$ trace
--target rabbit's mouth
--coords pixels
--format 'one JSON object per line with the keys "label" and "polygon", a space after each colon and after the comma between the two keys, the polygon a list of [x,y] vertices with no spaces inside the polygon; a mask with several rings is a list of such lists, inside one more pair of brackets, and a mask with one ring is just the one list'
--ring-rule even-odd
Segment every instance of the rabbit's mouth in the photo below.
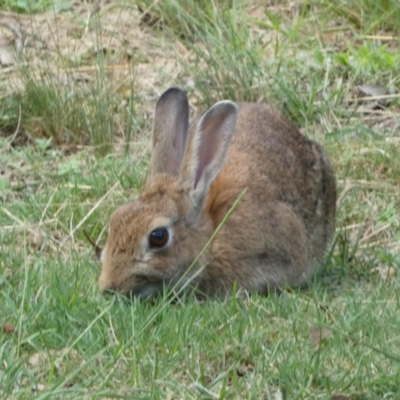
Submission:
{"label": "rabbit's mouth", "polygon": [[162,294],[165,288],[164,282],[156,283],[153,282],[130,290],[127,294],[131,299],[136,298],[143,300],[156,297]]}
{"label": "rabbit's mouth", "polygon": [[167,282],[162,280],[158,281],[147,282],[137,286],[131,289],[126,293],[127,297],[132,299],[137,298],[141,300],[144,300],[157,297],[167,292],[179,298],[196,290],[194,286],[190,284],[190,280],[185,278],[180,279]]}
{"label": "rabbit's mouth", "polygon": [[163,279],[159,278],[146,276],[147,275],[136,274],[124,283],[120,288],[121,293],[133,300],[134,299],[146,300],[147,299],[156,297],[162,294],[166,286]]}

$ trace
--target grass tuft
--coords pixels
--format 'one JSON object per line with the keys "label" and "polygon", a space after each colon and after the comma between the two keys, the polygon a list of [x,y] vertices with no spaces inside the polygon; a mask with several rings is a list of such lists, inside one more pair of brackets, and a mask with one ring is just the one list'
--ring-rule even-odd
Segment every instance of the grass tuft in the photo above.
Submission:
{"label": "grass tuft", "polygon": [[399,27],[398,23],[400,16],[400,4],[395,0],[356,0],[349,3],[343,0],[335,0],[326,4],[334,13],[346,19],[364,34],[383,32],[393,32],[397,34],[399,33]]}
{"label": "grass tuft", "polygon": [[[0,399],[102,399],[106,398],[145,399],[251,398],[282,399],[396,399],[400,397],[399,281],[400,265],[400,169],[399,146],[400,106],[399,102],[400,64],[397,21],[399,8],[396,1],[356,1],[308,2],[301,5],[286,1],[257,2],[225,1],[206,2],[137,0],[134,4],[112,0],[102,7],[74,3],[67,13],[52,12],[17,16],[27,44],[11,66],[2,68],[0,76],[0,320]],[[127,302],[101,296],[96,289],[100,268],[83,233],[84,229],[100,246],[106,241],[108,217],[118,206],[135,198],[145,182],[152,115],[158,95],[169,85],[185,87],[198,114],[214,102],[225,98],[237,101],[270,102],[292,118],[305,134],[324,145],[336,170],[338,185],[337,230],[323,270],[305,290],[289,290],[279,295],[246,297],[235,289],[229,298],[199,301],[190,296],[173,304],[167,294],[154,302]],[[16,10],[17,3],[27,11],[28,2],[1,1],[1,10]],[[50,4],[34,2],[43,11]]]}

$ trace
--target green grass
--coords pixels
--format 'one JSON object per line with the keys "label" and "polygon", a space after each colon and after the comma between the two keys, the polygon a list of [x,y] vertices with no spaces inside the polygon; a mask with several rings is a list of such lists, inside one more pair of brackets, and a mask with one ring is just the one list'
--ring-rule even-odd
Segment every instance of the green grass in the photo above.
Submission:
{"label": "green grass", "polygon": [[[112,73],[123,65],[125,43],[119,37],[123,24],[118,21],[110,31],[106,16],[116,10],[123,16],[132,12],[132,3],[117,2],[88,24],[78,19],[74,37],[86,40],[92,31],[101,49],[109,49],[107,40],[115,34],[119,44],[113,51],[88,52],[84,56],[61,51],[45,56],[37,50],[32,51],[41,59],[30,64],[25,60],[0,76],[0,329],[0,398],[9,399],[332,399],[339,393],[352,400],[396,399],[400,397],[400,277],[400,194],[399,121],[400,53],[397,41],[375,42],[365,34],[396,35],[394,24],[357,24],[350,18],[342,18],[348,3],[336,1],[328,8],[314,2],[288,9],[287,2],[274,2],[267,10],[263,4],[219,1],[200,12],[191,2],[138,2],[157,22],[129,28],[146,37],[134,51],[132,66],[122,79]],[[322,273],[306,289],[249,298],[235,291],[228,299],[188,300],[172,303],[169,297],[150,302],[128,304],[99,294],[96,285],[101,268],[83,234],[83,228],[101,244],[105,242],[108,217],[116,207],[136,197],[147,175],[150,117],[158,94],[170,85],[185,86],[198,113],[217,100],[266,101],[275,104],[297,123],[306,135],[325,145],[337,173],[339,198],[336,236]],[[375,99],[357,101],[357,85],[379,83],[391,97],[387,109],[372,108]],[[377,14],[374,4],[383,4],[390,15],[397,13],[396,2],[362,2],[363,22]],[[54,42],[61,39],[64,14],[60,14]],[[73,73],[89,73],[89,79],[73,79]],[[172,59],[177,65],[168,70],[167,66]],[[129,18],[140,19],[140,12]],[[33,21],[29,28],[38,29]]]}
{"label": "green grass", "polygon": [[70,10],[72,6],[72,2],[65,0],[0,0],[0,8],[2,8],[17,12],[30,13],[34,13],[51,10],[60,11],[65,11]]}
{"label": "green grass", "polygon": [[364,34],[373,33],[379,30],[389,32],[399,32],[398,21],[400,17],[400,4],[395,0],[354,0],[350,2],[345,0],[334,0],[326,5],[331,8],[334,13],[349,20],[356,28],[361,30]]}

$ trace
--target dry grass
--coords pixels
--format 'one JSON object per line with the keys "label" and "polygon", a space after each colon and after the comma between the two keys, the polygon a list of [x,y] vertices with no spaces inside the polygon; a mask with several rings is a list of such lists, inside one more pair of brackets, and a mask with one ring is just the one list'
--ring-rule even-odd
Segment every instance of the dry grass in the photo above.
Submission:
{"label": "dry grass", "polygon": [[[15,35],[9,27],[0,32],[0,45],[13,46],[3,37],[16,38],[15,46],[25,45],[11,64],[0,68],[0,203],[0,313],[3,330],[0,334],[0,396],[11,399],[28,398],[204,398],[331,399],[342,393],[346,399],[399,398],[399,326],[400,165],[399,44],[396,32],[378,27],[369,31],[316,2],[254,2],[219,13],[227,2],[215,2],[215,8],[195,16],[198,21],[186,32],[171,12],[173,1],[163,2],[163,17],[160,21],[158,2],[141,2],[141,12],[133,3],[114,0],[95,4],[78,1],[68,12],[20,15],[4,12],[5,17],[22,35]],[[142,303],[126,304],[101,297],[97,291],[98,266],[81,229],[85,229],[99,244],[105,241],[108,217],[115,208],[136,196],[145,178],[153,107],[158,95],[169,85],[185,87],[197,114],[213,102],[225,98],[272,102],[295,120],[305,134],[324,144],[331,157],[338,177],[338,216],[336,237],[323,272],[306,291],[287,292],[279,296],[245,298],[236,292],[228,300],[212,300],[199,304],[193,299],[171,306],[168,297],[155,304]],[[377,82],[385,93],[367,96],[359,87]],[[190,18],[182,11],[178,17],[187,24]]]}

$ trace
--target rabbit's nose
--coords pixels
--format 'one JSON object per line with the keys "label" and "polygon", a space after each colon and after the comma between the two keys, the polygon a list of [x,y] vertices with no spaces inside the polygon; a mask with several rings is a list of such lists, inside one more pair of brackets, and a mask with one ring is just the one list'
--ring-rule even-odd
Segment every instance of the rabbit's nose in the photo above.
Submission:
{"label": "rabbit's nose", "polygon": [[110,294],[116,291],[116,286],[111,282],[103,277],[103,276],[104,275],[100,276],[98,284],[99,286],[99,291],[103,294]]}

